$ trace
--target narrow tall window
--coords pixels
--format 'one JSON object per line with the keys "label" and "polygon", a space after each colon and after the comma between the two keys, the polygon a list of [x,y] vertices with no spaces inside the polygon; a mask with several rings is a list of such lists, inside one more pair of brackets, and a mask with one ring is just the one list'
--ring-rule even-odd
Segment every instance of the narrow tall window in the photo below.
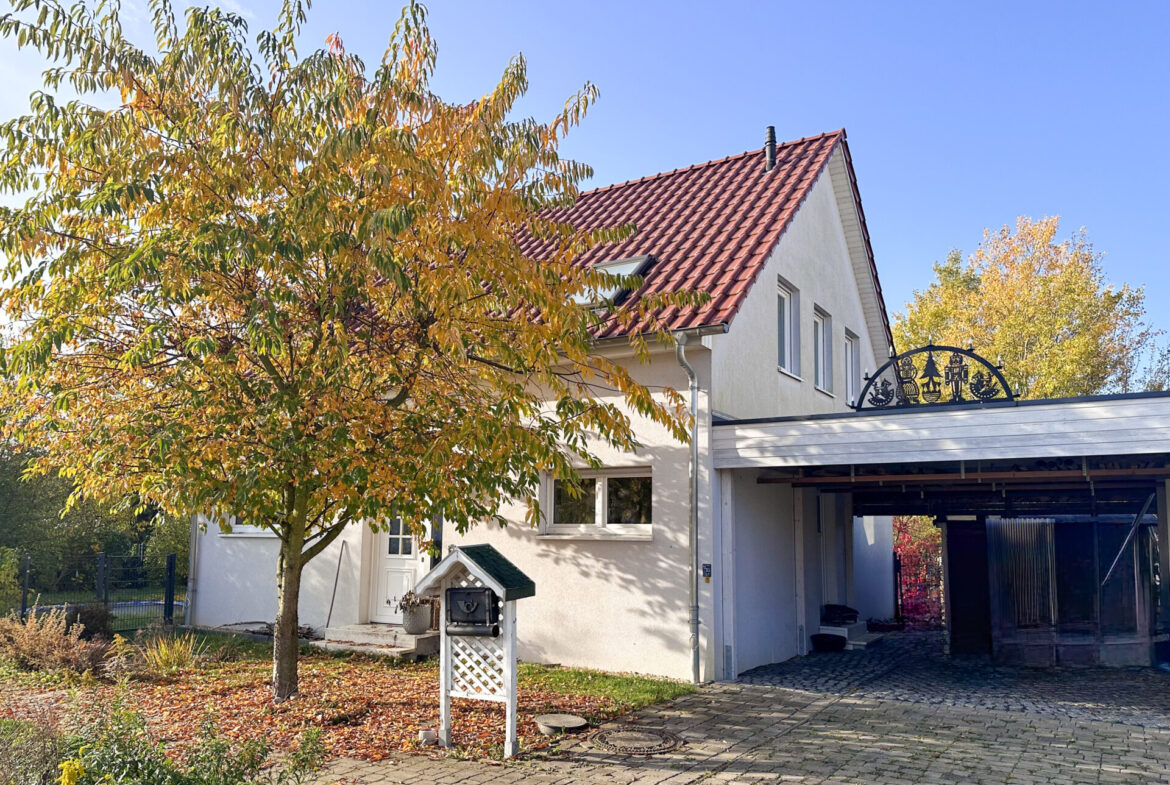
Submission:
{"label": "narrow tall window", "polygon": [[856,404],[856,399],[860,391],[860,342],[858,337],[847,329],[845,335],[844,353],[845,367],[845,395],[849,404]]}
{"label": "narrow tall window", "polygon": [[781,279],[778,283],[777,306],[777,364],[779,369],[794,375],[799,375],[799,300],[797,290]]}
{"label": "narrow tall window", "polygon": [[819,389],[828,392],[832,392],[832,338],[831,319],[828,314],[819,309],[815,309],[813,317],[814,385]]}

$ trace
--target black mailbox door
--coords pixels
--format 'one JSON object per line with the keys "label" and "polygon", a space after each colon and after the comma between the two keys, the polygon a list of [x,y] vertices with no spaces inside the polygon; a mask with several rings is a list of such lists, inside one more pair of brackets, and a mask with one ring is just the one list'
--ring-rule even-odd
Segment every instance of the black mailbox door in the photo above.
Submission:
{"label": "black mailbox door", "polygon": [[446,592],[447,620],[450,625],[491,625],[497,623],[499,619],[498,601],[493,591],[486,588],[450,588]]}

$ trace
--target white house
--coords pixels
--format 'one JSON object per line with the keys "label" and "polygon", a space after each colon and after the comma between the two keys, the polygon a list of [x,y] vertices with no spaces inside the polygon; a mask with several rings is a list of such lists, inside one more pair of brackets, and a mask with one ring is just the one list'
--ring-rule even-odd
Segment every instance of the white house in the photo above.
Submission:
{"label": "white house", "polygon": [[[760,484],[758,470],[717,471],[712,446],[720,422],[848,412],[866,370],[876,368],[891,352],[892,341],[846,138],[841,130],[583,193],[567,217],[582,226],[635,224],[636,233],[621,245],[594,249],[584,261],[593,264],[637,260],[645,280],[642,291],[703,290],[712,296],[704,307],[658,315],[684,340],[682,352],[658,348],[646,364],[633,359],[626,338],[611,327],[597,335],[597,351],[628,363],[636,378],[652,388],[688,389],[687,363],[694,371],[696,388],[696,551],[691,546],[691,447],[673,440],[662,428],[639,419],[642,448],[635,455],[600,449],[606,469],[592,474],[594,496],[586,502],[560,497],[551,483],[541,489],[547,521],[537,530],[523,525],[524,510],[504,505],[508,528],[480,526],[461,537],[450,531],[432,532],[446,546],[490,542],[535,581],[537,590],[518,619],[521,659],[691,678],[693,661],[691,575],[697,586],[699,679],[729,679],[750,668],[804,653],[825,602],[858,607],[863,618],[893,615],[892,540],[889,517],[854,518],[849,494],[805,493],[788,486]],[[356,624],[393,624],[400,620],[392,602],[427,571],[429,560],[407,534],[355,525],[306,568],[300,609],[302,623],[321,630]],[[238,528],[228,535],[213,527],[193,537],[189,622],[202,627],[271,620],[275,614],[276,539],[264,532]]]}

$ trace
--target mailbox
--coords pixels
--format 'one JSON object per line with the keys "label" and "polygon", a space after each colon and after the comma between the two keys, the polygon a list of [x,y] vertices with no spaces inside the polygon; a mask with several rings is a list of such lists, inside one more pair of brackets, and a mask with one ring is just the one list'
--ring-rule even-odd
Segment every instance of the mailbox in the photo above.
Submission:
{"label": "mailbox", "polygon": [[448,635],[465,636],[485,636],[498,637],[500,633],[499,625],[500,611],[498,596],[489,588],[447,588],[446,593],[446,630]]}

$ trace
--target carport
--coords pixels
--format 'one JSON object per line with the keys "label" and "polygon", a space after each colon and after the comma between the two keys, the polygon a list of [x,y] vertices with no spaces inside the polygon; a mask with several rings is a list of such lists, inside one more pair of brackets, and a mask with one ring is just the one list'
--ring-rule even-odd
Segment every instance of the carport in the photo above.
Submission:
{"label": "carport", "polygon": [[[1170,631],[1170,582],[1158,578],[1170,574],[1170,533],[1166,494],[1170,480],[1170,393],[1144,393],[1055,400],[928,403],[816,416],[717,422],[713,432],[713,460],[720,477],[723,540],[733,554],[723,587],[721,636],[725,677],[753,667],[769,656],[804,653],[821,604],[832,591],[834,560],[809,544],[810,537],[824,540],[826,524],[857,525],[868,516],[928,515],[943,529],[944,593],[948,644],[952,652],[990,652],[1001,660],[1037,664],[1058,663],[1148,665],[1157,659]],[[768,592],[773,606],[790,605],[794,637],[764,624],[759,592]],[[764,559],[774,559],[786,547],[794,553],[791,597],[783,588],[789,576],[770,582]],[[841,600],[864,600],[853,583],[852,549],[845,547]],[[766,543],[784,507],[792,510],[792,533]]]}

